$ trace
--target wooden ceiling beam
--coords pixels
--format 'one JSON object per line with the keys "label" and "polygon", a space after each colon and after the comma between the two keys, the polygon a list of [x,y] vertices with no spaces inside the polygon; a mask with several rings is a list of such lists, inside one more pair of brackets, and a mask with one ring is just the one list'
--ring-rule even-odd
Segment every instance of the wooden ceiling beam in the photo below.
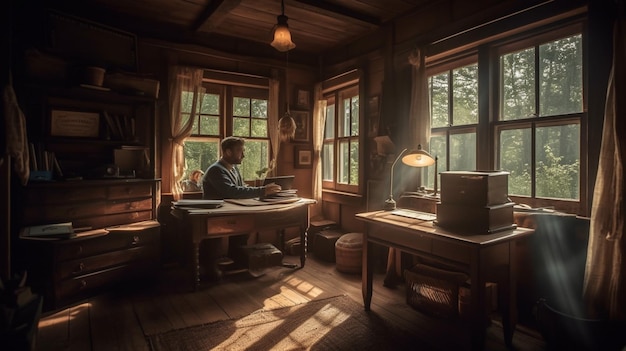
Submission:
{"label": "wooden ceiling beam", "polygon": [[230,11],[237,7],[241,2],[241,0],[216,0],[214,1],[210,1],[193,23],[191,29],[193,31],[211,32],[221,24]]}
{"label": "wooden ceiling beam", "polygon": [[381,19],[379,18],[362,13],[357,12],[348,8],[325,1],[315,0],[293,0],[297,7],[303,9],[336,18],[368,27],[371,29],[377,29],[381,24]]}

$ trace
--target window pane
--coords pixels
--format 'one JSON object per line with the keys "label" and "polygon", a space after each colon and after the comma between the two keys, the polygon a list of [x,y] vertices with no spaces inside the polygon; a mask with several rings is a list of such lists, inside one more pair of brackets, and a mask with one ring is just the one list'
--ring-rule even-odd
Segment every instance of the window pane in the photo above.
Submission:
{"label": "window pane", "polygon": [[267,137],[267,120],[254,119],[253,118],[251,122],[252,124],[252,131],[250,136],[255,137]]}
{"label": "window pane", "polygon": [[203,114],[218,115],[219,115],[220,108],[219,101],[219,95],[217,94],[204,94],[204,95],[200,112]]}
{"label": "window pane", "polygon": [[339,161],[338,178],[337,183],[349,184],[350,168],[350,146],[348,141],[343,141],[338,143],[339,151]]}
{"label": "window pane", "polygon": [[538,127],[536,131],[536,196],[565,199],[579,199],[580,152],[578,145],[580,134],[580,129],[578,124],[569,124],[569,125],[545,127]]}
{"label": "window pane", "polygon": [[474,124],[478,123],[478,65],[474,64],[469,66],[464,67],[453,70],[452,76],[453,108],[453,125],[459,125]]}
{"label": "window pane", "polygon": [[334,157],[334,151],[333,144],[324,144],[322,151],[322,177],[324,181],[333,181]]}
{"label": "window pane", "polygon": [[582,44],[581,35],[576,35],[571,37],[544,44],[539,47],[540,66],[539,69],[541,73],[540,80],[540,115],[544,116],[574,113],[582,111]]}
{"label": "window pane", "polygon": [[198,169],[205,171],[212,163],[218,160],[219,156],[219,140],[215,139],[208,139],[207,141],[193,140],[186,140],[184,144],[184,153],[186,168],[189,172]]}
{"label": "window pane", "polygon": [[249,117],[250,115],[250,99],[248,98],[234,97],[233,100],[233,115],[236,116],[240,116]]}
{"label": "window pane", "polygon": [[252,99],[251,104],[252,109],[251,114],[252,117],[261,118],[267,118],[267,100],[256,99]]}
{"label": "window pane", "polygon": [[[215,116],[200,116],[200,129],[199,134],[204,135],[208,135],[219,136],[219,117]],[[196,130],[194,126],[194,131]]]}
{"label": "window pane", "polygon": [[256,171],[257,171],[268,166],[269,162],[269,144],[267,140],[246,140],[245,145],[244,158],[241,165],[239,167],[244,180],[249,181],[257,179]]}
{"label": "window pane", "polygon": [[518,52],[504,55],[500,58],[502,93],[501,108],[501,115],[503,120],[512,120],[536,116],[535,105],[535,52],[533,48],[529,48]]}
{"label": "window pane", "polygon": [[504,130],[500,132],[499,159],[500,169],[510,172],[508,179],[509,187],[509,194],[527,196],[531,195],[531,141],[531,128],[524,128],[522,129]]}
{"label": "window pane", "polygon": [[250,136],[250,132],[249,119],[247,118],[240,118],[234,117],[233,120],[233,135],[235,136],[246,137]]}
{"label": "window pane", "polygon": [[359,98],[360,97],[356,96],[351,99],[351,136],[358,136],[359,134]]}
{"label": "window pane", "polygon": [[449,99],[448,72],[430,77],[429,82],[430,88],[429,86],[431,105],[431,128],[448,126],[449,122]]}
{"label": "window pane", "polygon": [[335,137],[335,106],[334,104],[332,105],[328,105],[326,109],[325,134],[323,139],[330,139]]}
{"label": "window pane", "polygon": [[354,185],[358,185],[359,181],[358,177],[359,173],[359,144],[357,140],[353,139],[350,144],[350,164],[349,169],[350,173],[349,180],[349,184]]}
{"label": "window pane", "polygon": [[350,135],[351,115],[351,110],[350,99],[342,99],[343,108],[339,117],[340,118],[338,134],[338,137],[345,137]]}
{"label": "window pane", "polygon": [[460,134],[454,134],[450,135],[450,155],[449,170],[476,170],[476,133],[462,133]]}

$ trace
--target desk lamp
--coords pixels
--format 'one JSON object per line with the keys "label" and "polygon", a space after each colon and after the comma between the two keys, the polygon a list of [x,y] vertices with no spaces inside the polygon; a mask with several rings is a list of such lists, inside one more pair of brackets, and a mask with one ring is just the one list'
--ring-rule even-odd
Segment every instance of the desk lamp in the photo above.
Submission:
{"label": "desk lamp", "polygon": [[421,145],[418,145],[418,148],[416,150],[412,150],[405,154],[408,149],[404,149],[396,158],[393,163],[391,167],[390,184],[390,193],[389,197],[385,202],[383,209],[389,211],[396,209],[396,202],[393,198],[393,172],[396,164],[399,159],[402,158],[402,162],[406,165],[413,167],[424,167],[432,165],[436,163],[436,160],[427,152],[422,149]]}

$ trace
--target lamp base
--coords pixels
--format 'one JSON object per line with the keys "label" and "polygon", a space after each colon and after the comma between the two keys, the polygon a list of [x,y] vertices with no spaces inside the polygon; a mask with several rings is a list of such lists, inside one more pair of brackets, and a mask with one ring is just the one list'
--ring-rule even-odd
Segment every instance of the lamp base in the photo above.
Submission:
{"label": "lamp base", "polygon": [[396,208],[396,201],[390,196],[385,202],[383,208],[383,210],[388,211],[395,210]]}

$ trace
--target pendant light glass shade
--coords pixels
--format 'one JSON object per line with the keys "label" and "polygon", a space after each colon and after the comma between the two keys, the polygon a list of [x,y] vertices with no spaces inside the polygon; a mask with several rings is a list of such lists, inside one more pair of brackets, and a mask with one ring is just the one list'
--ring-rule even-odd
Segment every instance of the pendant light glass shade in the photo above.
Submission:
{"label": "pendant light glass shade", "polygon": [[290,50],[296,47],[295,43],[292,42],[291,37],[287,23],[288,18],[284,14],[278,16],[277,19],[278,23],[275,28],[274,33],[274,38],[270,45],[280,52],[285,52]]}

